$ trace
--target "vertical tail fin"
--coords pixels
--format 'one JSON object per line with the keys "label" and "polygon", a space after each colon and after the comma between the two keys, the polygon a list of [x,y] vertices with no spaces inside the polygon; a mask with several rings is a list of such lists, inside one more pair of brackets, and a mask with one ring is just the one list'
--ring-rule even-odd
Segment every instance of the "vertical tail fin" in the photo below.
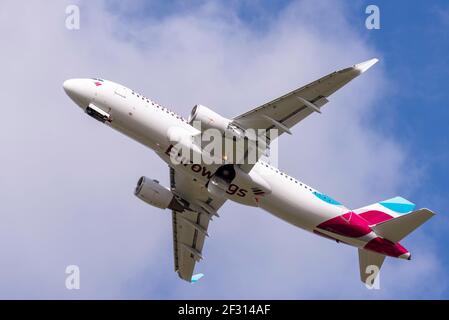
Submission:
{"label": "vertical tail fin", "polygon": [[366,220],[372,225],[376,224],[395,218],[412,211],[415,209],[415,205],[409,201],[401,197],[398,196],[393,198],[386,200],[373,204],[354,210],[354,212],[361,216]]}
{"label": "vertical tail fin", "polygon": [[381,267],[386,255],[406,259],[410,259],[410,252],[400,245],[399,241],[405,237],[433,216],[435,214],[428,209],[421,209],[414,211],[415,205],[404,198],[398,197],[397,197],[354,210],[354,212],[366,220],[377,236],[364,247],[366,249],[359,249],[359,254],[360,276],[362,281],[369,286],[377,277],[377,273]]}
{"label": "vertical tail fin", "polygon": [[360,276],[362,282],[367,283],[370,277],[374,281],[377,276],[384,261],[385,255],[362,249],[358,249],[359,258]]}

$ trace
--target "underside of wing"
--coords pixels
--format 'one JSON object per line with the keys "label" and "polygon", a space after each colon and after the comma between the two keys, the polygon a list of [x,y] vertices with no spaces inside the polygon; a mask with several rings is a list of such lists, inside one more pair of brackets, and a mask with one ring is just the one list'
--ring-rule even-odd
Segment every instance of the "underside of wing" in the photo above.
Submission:
{"label": "underside of wing", "polygon": [[372,59],[332,73],[304,86],[237,117],[232,120],[240,126],[246,129],[250,128],[255,129],[270,129],[275,128],[279,130],[279,134],[285,132],[290,133],[290,129],[296,124],[314,112],[320,112],[321,107],[328,102],[328,97],[332,94],[375,64],[378,60]]}
{"label": "underside of wing", "polygon": [[206,187],[200,184],[192,178],[170,167],[171,190],[174,194],[188,204],[189,209],[182,212],[172,210],[173,236],[174,262],[175,270],[182,279],[191,282],[196,262],[200,261],[203,257],[202,253],[205,239],[208,235],[207,230],[210,222],[214,216],[218,216],[217,211],[225,201],[225,199],[219,198],[213,198],[208,192]]}

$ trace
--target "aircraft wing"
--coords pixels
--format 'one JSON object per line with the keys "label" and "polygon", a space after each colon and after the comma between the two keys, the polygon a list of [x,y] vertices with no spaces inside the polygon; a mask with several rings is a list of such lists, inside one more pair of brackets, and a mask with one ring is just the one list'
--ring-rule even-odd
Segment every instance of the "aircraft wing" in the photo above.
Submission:
{"label": "aircraft wing", "polygon": [[311,114],[315,112],[321,113],[321,107],[328,102],[328,97],[342,87],[377,63],[378,59],[372,59],[332,73],[282,96],[250,111],[234,118],[233,122],[244,129],[278,129],[279,135],[285,132],[290,133],[291,128]]}
{"label": "aircraft wing", "polygon": [[212,197],[205,186],[200,184],[181,172],[170,167],[170,172],[171,190],[176,195],[189,203],[190,210],[185,210],[182,212],[172,211],[173,236],[174,264],[175,270],[181,279],[191,282],[194,269],[196,262],[202,259],[202,251],[205,239],[208,235],[207,231],[209,223],[213,216],[218,216],[216,212],[222,206],[226,199]]}

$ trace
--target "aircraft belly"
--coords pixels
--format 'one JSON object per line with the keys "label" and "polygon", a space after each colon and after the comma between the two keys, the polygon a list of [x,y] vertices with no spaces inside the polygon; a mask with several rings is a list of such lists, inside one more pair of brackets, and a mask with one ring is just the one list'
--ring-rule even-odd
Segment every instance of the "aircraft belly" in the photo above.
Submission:
{"label": "aircraft belly", "polygon": [[[274,215],[296,226],[312,231],[315,227],[323,222],[342,214],[348,210],[343,207],[330,204],[319,199],[308,189],[300,186],[285,176],[281,176],[273,171],[258,163],[253,170],[270,184],[271,192],[262,196],[253,195],[247,186],[236,185],[225,197],[233,201],[252,206],[259,206]],[[177,170],[180,170],[193,177],[200,183],[206,185],[217,167],[200,164],[194,165],[173,165],[168,154],[166,154],[169,143],[165,134],[170,118],[165,121],[158,121],[158,125],[155,125],[152,112],[138,109],[132,111],[126,106],[121,106],[120,111],[112,113],[113,119],[110,126],[156,151],[162,159]]]}
{"label": "aircraft belly", "polygon": [[168,144],[166,135],[163,133],[167,131],[166,125],[169,121],[158,121],[156,124],[154,120],[155,114],[148,110],[143,110],[140,108],[134,108],[122,105],[113,109],[112,116],[112,121],[108,124],[116,130],[126,135],[140,143],[156,151],[156,152],[164,150]]}

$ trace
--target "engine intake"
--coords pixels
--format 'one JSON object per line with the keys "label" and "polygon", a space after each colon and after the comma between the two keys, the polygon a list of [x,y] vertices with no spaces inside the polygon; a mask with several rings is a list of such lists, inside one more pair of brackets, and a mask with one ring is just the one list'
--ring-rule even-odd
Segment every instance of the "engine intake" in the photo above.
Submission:
{"label": "engine intake", "polygon": [[142,176],[138,181],[134,193],[138,198],[151,205],[163,209],[171,209],[177,211],[184,211],[184,206],[176,199],[174,195],[167,187],[161,186],[157,180],[152,180]]}

